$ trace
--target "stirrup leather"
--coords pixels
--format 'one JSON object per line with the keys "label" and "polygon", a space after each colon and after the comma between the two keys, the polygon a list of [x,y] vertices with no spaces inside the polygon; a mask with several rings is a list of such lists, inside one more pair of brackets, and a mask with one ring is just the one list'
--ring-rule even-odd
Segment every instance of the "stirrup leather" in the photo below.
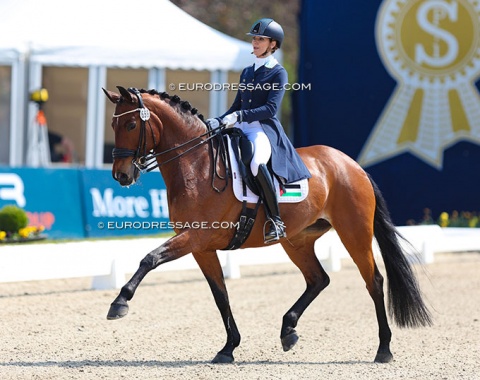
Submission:
{"label": "stirrup leather", "polygon": [[[265,222],[263,229],[264,237],[264,243],[267,244],[275,242],[287,236],[285,231],[286,227],[283,221],[279,220],[275,221],[274,219],[270,218]],[[267,225],[270,224],[269,230],[267,232]]]}

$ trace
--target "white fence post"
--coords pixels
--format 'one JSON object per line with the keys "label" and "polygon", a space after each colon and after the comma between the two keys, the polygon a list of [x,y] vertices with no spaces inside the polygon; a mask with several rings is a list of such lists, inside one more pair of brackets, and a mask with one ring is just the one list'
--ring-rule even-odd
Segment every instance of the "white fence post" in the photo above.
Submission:
{"label": "white fence post", "polygon": [[421,254],[422,258],[422,263],[426,264],[430,264],[434,262],[434,253],[432,245],[432,243],[427,240],[424,240],[423,242]]}
{"label": "white fence post", "polygon": [[341,270],[341,259],[339,254],[336,254],[334,247],[330,245],[328,248],[328,254],[327,259],[321,261],[323,262],[325,271],[330,272],[336,272]]}
{"label": "white fence post", "polygon": [[239,264],[234,252],[227,252],[226,255],[226,263],[223,269],[224,275],[225,278],[232,279],[237,279],[241,277]]}
{"label": "white fence post", "polygon": [[92,284],[92,289],[97,290],[120,289],[125,283],[125,273],[119,260],[113,260],[111,266],[111,273],[107,275],[93,277]]}

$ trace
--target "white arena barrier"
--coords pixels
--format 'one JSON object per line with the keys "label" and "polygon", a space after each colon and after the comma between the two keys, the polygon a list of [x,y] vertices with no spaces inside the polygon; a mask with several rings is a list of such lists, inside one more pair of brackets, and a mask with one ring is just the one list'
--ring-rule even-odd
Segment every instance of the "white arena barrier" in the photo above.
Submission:
{"label": "white arena barrier", "polygon": [[[31,244],[17,244],[0,246],[0,283],[82,277],[93,277],[92,289],[117,289],[124,285],[127,279],[126,275],[134,272],[145,255],[162,244],[166,238],[146,238],[107,240],[87,240],[78,242]],[[442,228],[436,225],[398,227],[398,231],[410,242],[412,246],[402,243],[407,253],[422,263],[428,264],[434,262],[434,254],[438,252],[451,252],[480,251],[480,229],[472,228]],[[218,251],[219,257],[226,277],[232,279],[241,277],[241,266],[260,265],[291,262],[280,244],[259,248],[240,249],[235,251]],[[326,270],[330,272],[341,270],[341,260],[350,257],[335,231],[329,231],[314,244],[317,256]],[[177,260],[161,265],[155,271],[163,271],[197,269],[198,265],[191,254]],[[374,241],[374,255],[379,256],[378,247]]]}

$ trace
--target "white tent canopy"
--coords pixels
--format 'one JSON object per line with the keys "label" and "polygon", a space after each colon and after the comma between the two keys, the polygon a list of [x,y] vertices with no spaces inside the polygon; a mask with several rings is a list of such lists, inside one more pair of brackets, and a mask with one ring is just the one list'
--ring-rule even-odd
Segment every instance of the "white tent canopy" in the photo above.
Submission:
{"label": "white tent canopy", "polygon": [[[11,65],[12,69],[9,165],[15,166],[24,164],[24,155],[26,122],[33,119],[35,105],[28,105],[29,92],[42,86],[42,66],[88,67],[88,99],[86,124],[86,167],[102,166],[103,139],[102,127],[105,113],[103,94],[98,90],[106,85],[106,68],[140,68],[149,70],[149,88],[165,89],[165,70],[202,70],[211,72],[211,82],[226,83],[229,71],[239,71],[252,62],[250,43],[232,38],[200,22],[166,0],[84,0],[78,3],[73,3],[62,0],[0,0],[2,35],[0,42],[0,65]],[[211,90],[209,114],[218,114],[226,109],[227,93]]]}
{"label": "white tent canopy", "polygon": [[251,44],[233,38],[215,30],[192,17],[167,0],[85,0],[74,4],[61,0],[2,0],[0,4],[1,24],[4,32],[0,42],[0,59],[4,56],[11,57],[13,51],[23,54],[29,54],[31,60],[46,65],[85,66],[95,65],[113,67],[166,67],[174,69],[219,70],[231,70],[238,71],[250,63]]}

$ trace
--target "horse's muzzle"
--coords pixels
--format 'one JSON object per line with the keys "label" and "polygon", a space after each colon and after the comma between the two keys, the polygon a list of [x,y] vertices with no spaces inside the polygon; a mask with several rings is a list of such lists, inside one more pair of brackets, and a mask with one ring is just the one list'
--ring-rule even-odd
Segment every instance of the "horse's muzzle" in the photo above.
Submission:
{"label": "horse's muzzle", "polygon": [[126,173],[117,171],[113,176],[115,180],[119,182],[121,186],[128,186],[135,182],[135,179],[127,174]]}

